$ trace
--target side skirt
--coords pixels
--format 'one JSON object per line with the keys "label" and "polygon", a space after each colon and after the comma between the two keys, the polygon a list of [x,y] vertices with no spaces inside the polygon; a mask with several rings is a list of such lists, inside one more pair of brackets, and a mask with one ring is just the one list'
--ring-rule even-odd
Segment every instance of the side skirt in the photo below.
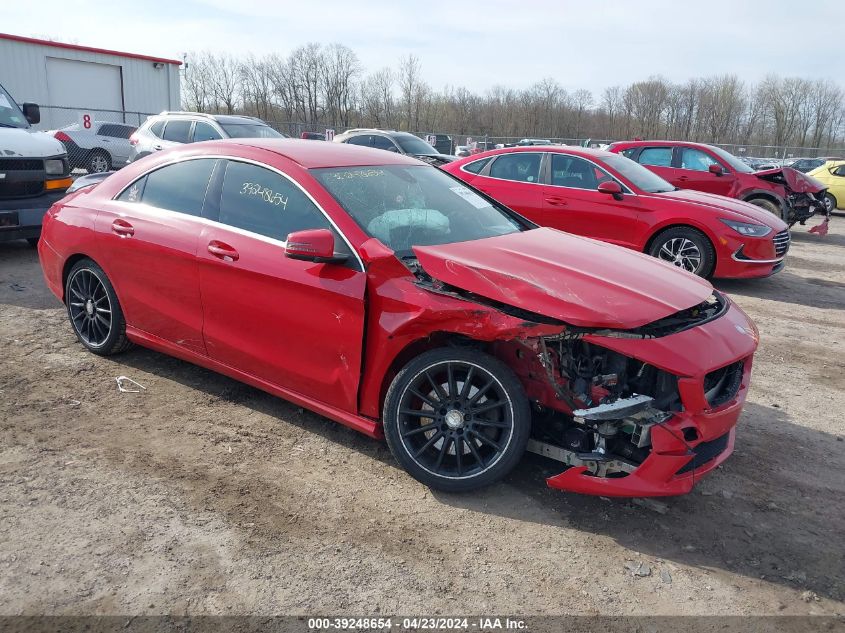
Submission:
{"label": "side skirt", "polygon": [[127,325],[126,331],[127,337],[136,344],[191,363],[222,374],[303,407],[378,440],[383,438],[382,426],[374,420],[330,406],[294,391],[285,389],[208,357],[196,353]]}

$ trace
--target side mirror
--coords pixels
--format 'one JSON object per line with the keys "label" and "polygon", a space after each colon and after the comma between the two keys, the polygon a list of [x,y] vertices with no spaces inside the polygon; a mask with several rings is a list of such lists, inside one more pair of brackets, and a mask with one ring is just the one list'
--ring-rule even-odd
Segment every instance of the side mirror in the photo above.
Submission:
{"label": "side mirror", "polygon": [[708,170],[711,174],[718,176],[722,176],[724,172],[721,165],[713,163],[709,165]]}
{"label": "side mirror", "polygon": [[30,124],[34,125],[39,123],[41,119],[40,114],[40,109],[38,104],[28,102],[22,103],[22,111],[26,119]]}
{"label": "side mirror", "polygon": [[621,200],[623,197],[622,189],[619,183],[615,181],[606,181],[599,184],[597,190],[602,193],[612,195],[614,199]]}
{"label": "side mirror", "polygon": [[327,229],[310,229],[290,233],[287,238],[285,249],[285,256],[293,259],[323,263],[341,263],[347,259],[347,255],[335,254],[334,249],[334,237],[331,231]]}

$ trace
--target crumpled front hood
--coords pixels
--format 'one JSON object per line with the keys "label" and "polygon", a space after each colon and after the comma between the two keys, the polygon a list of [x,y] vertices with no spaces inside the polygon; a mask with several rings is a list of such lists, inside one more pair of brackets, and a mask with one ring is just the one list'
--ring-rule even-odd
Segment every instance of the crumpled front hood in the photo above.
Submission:
{"label": "crumpled front hood", "polygon": [[767,226],[778,232],[786,229],[787,225],[771,213],[757,206],[734,198],[687,189],[651,195],[692,203],[704,207],[718,216],[730,219],[750,222]]}
{"label": "crumpled front hood", "polygon": [[45,133],[29,129],[13,128],[0,128],[0,157],[44,158],[57,156],[65,154],[65,148],[58,140]]}
{"label": "crumpled front hood", "polygon": [[712,286],[706,281],[659,260],[630,250],[547,228],[538,229],[479,240],[436,246],[418,246],[413,249],[422,268],[436,280],[489,299],[563,321],[574,326],[622,329],[636,328],[701,303],[713,293]]}
{"label": "crumpled front hood", "polygon": [[764,180],[784,185],[790,190],[795,193],[817,193],[827,188],[824,184],[812,177],[789,167],[784,167],[786,168],[765,170],[757,172],[754,175]]}

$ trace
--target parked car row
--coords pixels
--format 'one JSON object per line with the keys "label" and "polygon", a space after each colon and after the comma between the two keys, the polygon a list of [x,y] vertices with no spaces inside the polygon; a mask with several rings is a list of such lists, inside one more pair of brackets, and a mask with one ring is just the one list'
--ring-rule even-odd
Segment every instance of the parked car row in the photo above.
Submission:
{"label": "parked car row", "polygon": [[563,146],[535,146],[506,148],[459,160],[442,168],[536,223],[646,253],[704,277],[764,277],[778,272],[783,266],[790,239],[786,224],[774,215],[745,202],[691,190],[680,190],[653,172],[622,155],[600,150]]}
{"label": "parked car row", "polygon": [[[758,332],[742,310],[703,279],[685,271],[693,257],[681,235],[661,241],[685,264],[678,267],[647,255],[537,224],[452,175],[398,151],[385,151],[354,144],[252,137],[179,145],[136,160],[108,177],[96,176],[52,207],[46,215],[38,253],[49,288],[67,307],[69,325],[85,349],[108,356],[138,344],[228,375],[376,438],[384,436],[397,462],[418,480],[434,488],[458,493],[491,484],[512,470],[527,449],[560,461],[561,472],[546,480],[552,488],[606,496],[682,495],[733,451],[736,423],[748,391]],[[638,164],[614,153],[539,146],[499,150],[448,164],[444,169],[487,189],[520,209],[527,198],[537,199],[535,218],[578,211],[582,200],[616,223],[639,224],[623,217],[623,207],[682,206],[733,231],[750,257],[770,256],[785,225],[775,217],[741,201],[723,209],[706,195],[684,195]],[[744,226],[759,236],[742,241]]]}

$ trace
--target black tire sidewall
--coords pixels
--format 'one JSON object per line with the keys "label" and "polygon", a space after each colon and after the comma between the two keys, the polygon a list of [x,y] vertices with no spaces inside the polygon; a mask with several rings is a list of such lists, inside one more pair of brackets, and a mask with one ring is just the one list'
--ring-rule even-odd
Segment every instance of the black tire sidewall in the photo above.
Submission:
{"label": "black tire sidewall", "polygon": [[671,239],[678,238],[686,238],[696,244],[702,256],[703,263],[700,270],[694,274],[704,278],[708,278],[713,274],[716,264],[716,254],[713,245],[704,233],[692,227],[681,226],[667,229],[657,234],[652,241],[648,250],[648,254],[659,259],[658,253],[662,245]]}
{"label": "black tire sidewall", "polygon": [[[474,348],[437,348],[426,352],[411,361],[397,374],[387,391],[383,413],[384,434],[391,452],[402,467],[418,481],[434,489],[449,492],[464,492],[490,485],[507,475],[520,461],[525,451],[531,430],[531,413],[529,403],[522,386],[513,371],[495,357]],[[451,479],[433,474],[418,464],[407,451],[400,438],[398,410],[402,397],[410,383],[425,367],[449,360],[472,363],[484,369],[496,378],[507,393],[512,405],[513,425],[512,437],[504,453],[493,466],[475,476],[463,479]]]}
{"label": "black tire sidewall", "polygon": [[[74,264],[68,274],[65,285],[65,301],[68,317],[73,331],[80,343],[87,349],[96,354],[105,356],[121,351],[125,346],[125,320],[115,291],[107,276],[100,266],[90,259],[82,259]],[[80,270],[88,270],[95,274],[104,286],[108,295],[112,317],[111,329],[108,336],[101,346],[92,346],[82,338],[74,324],[70,309],[70,299],[71,295],[70,286],[71,281]]]}
{"label": "black tire sidewall", "polygon": [[758,197],[747,200],[747,202],[765,210],[775,216],[785,221],[783,206],[767,199]]}

